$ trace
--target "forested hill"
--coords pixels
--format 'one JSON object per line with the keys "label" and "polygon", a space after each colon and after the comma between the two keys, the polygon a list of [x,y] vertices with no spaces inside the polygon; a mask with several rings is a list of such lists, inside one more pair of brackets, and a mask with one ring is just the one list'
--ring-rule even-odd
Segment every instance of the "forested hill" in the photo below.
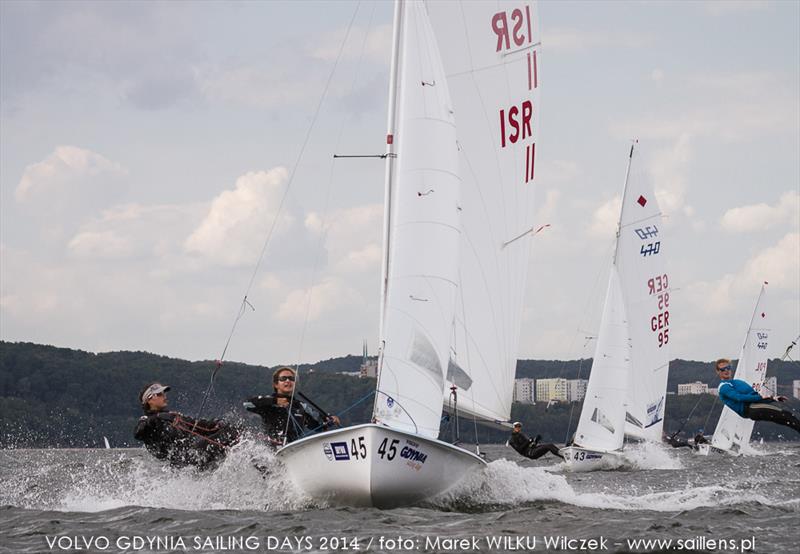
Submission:
{"label": "forested hill", "polygon": [[[0,447],[101,446],[105,435],[113,446],[135,446],[131,433],[140,412],[137,397],[145,383],[160,381],[171,386],[170,408],[195,416],[215,365],[213,361],[193,362],[142,352],[113,352],[100,354],[28,343],[0,342]],[[361,356],[346,356],[301,366],[300,389],[330,412],[339,414],[345,424],[367,421],[371,413],[375,380],[340,374],[359,371]],[[271,392],[271,367],[226,362],[219,372],[203,415],[237,420],[254,427],[259,419],[243,411],[242,402],[247,397]],[[577,421],[581,405],[576,403],[550,407],[514,404],[511,418],[522,420],[529,431],[541,433],[545,439],[562,442]],[[683,427],[692,433],[704,426],[713,426],[720,410],[720,403],[711,395],[677,397],[671,394],[668,398],[666,429],[676,430],[691,412],[693,418]],[[550,377],[587,378],[592,360],[558,361],[520,360],[516,377],[546,378]],[[676,360],[671,363],[668,390],[675,392],[678,384],[700,380],[714,387],[718,384],[710,362]],[[767,375],[777,375],[780,394],[791,396],[791,380],[800,378],[800,363],[771,360]],[[784,429],[774,425],[758,423],[755,432],[771,440],[784,433]],[[481,428],[479,435],[481,442],[498,442],[505,439],[505,432]],[[473,423],[463,421],[462,439],[472,440],[475,433]]]}

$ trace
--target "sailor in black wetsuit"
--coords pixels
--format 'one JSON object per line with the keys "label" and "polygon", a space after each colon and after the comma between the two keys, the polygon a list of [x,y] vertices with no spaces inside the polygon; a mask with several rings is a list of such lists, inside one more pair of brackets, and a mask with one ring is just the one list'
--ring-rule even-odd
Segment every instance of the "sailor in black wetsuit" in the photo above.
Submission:
{"label": "sailor in black wetsuit", "polygon": [[558,457],[563,459],[563,457],[559,452],[558,447],[551,443],[539,443],[540,435],[534,439],[530,439],[521,431],[522,427],[522,422],[514,422],[511,436],[506,444],[513,448],[520,454],[531,459],[537,459],[549,452]]}
{"label": "sailor in black wetsuit", "polygon": [[[249,398],[244,404],[246,409],[261,416],[264,431],[269,442],[275,446],[281,446],[304,436],[309,433],[326,429],[332,425],[337,425],[341,422],[337,416],[329,416],[298,398],[300,393],[295,393],[295,397],[292,401],[296,377],[294,370],[288,367],[281,367],[273,373],[273,394]],[[291,401],[291,419],[289,415],[289,405]]]}
{"label": "sailor in black wetsuit", "polygon": [[703,430],[699,430],[697,434],[694,437],[694,442],[695,448],[702,444],[710,444],[703,434]]}
{"label": "sailor in black wetsuit", "polygon": [[691,448],[695,447],[687,441],[677,437],[679,431],[677,431],[671,435],[667,435],[665,431],[663,434],[663,441],[671,446],[671,447],[676,448],[684,447]]}
{"label": "sailor in black wetsuit", "polygon": [[174,467],[194,466],[202,470],[215,468],[225,457],[228,449],[239,440],[239,430],[219,420],[197,420],[179,413],[167,411],[167,402],[166,393],[171,388],[158,383],[153,383],[146,386],[140,395],[140,401],[145,414],[140,418],[134,431],[134,438],[143,442],[147,450],[156,458],[167,461]]}

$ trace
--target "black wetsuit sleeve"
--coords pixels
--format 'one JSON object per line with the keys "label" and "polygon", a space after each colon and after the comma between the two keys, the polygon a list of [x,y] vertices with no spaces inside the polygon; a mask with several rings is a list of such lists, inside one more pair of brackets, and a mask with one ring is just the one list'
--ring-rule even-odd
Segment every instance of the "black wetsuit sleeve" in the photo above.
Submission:
{"label": "black wetsuit sleeve", "polygon": [[158,421],[156,415],[144,415],[140,417],[134,430],[134,439],[141,441],[146,442],[154,439],[158,431]]}
{"label": "black wetsuit sleeve", "polygon": [[246,410],[259,415],[265,415],[274,403],[272,397],[257,396],[259,397],[255,397],[249,398],[243,403]]}
{"label": "black wetsuit sleeve", "polygon": [[513,433],[509,439],[509,445],[513,448],[519,453],[525,455],[525,450],[527,446],[531,441],[527,436],[520,432],[521,433]]}

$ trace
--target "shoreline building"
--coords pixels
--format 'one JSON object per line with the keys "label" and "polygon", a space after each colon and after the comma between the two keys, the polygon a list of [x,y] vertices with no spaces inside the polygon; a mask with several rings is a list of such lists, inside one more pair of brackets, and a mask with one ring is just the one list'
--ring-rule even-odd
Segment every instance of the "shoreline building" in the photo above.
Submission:
{"label": "shoreline building", "polygon": [[577,402],[581,401],[585,398],[588,381],[587,379],[571,379],[567,381],[567,402]]}
{"label": "shoreline building", "polygon": [[793,380],[792,387],[792,394],[794,398],[799,399],[800,399],[800,380]]}
{"label": "shoreline building", "polygon": [[378,362],[377,358],[369,359],[368,352],[367,341],[364,339],[362,347],[363,359],[359,371],[359,378],[377,378],[377,370]]}
{"label": "shoreline building", "polygon": [[567,379],[561,378],[551,378],[547,379],[536,379],[536,385],[535,400],[539,402],[549,402],[553,401],[560,402],[567,402],[568,396],[567,397],[568,386]]}
{"label": "shoreline building", "polygon": [[527,404],[535,404],[535,399],[534,395],[535,387],[535,380],[531,378],[518,378],[520,379],[515,379],[514,384],[513,396],[512,401]]}

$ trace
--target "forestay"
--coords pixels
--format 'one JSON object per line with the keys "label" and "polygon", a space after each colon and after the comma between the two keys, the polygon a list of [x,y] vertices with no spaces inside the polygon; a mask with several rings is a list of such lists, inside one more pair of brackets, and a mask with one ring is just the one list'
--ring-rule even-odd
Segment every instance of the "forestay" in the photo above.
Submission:
{"label": "forestay", "polygon": [[432,438],[438,437],[440,423],[445,374],[448,362],[458,274],[459,225],[459,200],[458,155],[452,108],[436,42],[423,5],[419,2],[404,2],[401,7],[400,48],[398,72],[397,129],[393,138],[398,158],[393,167],[388,251],[388,267],[382,326],[382,359],[374,414],[377,422]]}
{"label": "forestay", "polygon": [[539,123],[540,45],[538,18],[534,1],[496,1],[428,2],[426,6],[439,44],[454,106],[462,183],[460,207],[461,234],[456,313],[444,399],[449,402],[451,385],[457,385],[458,411],[494,421],[507,421],[510,413],[531,241],[529,235],[534,225],[534,185],[536,177],[536,149]]}
{"label": "forestay", "polygon": [[[733,378],[744,381],[751,385],[755,390],[760,391],[765,381],[768,358],[767,354],[769,335],[768,315],[765,296],[766,288],[766,282],[762,287],[749,325]],[[725,405],[712,438],[712,446],[722,450],[730,450],[735,447],[741,452],[746,451],[749,447],[749,443],[754,424],[753,420],[741,417]]]}
{"label": "forestay", "polygon": [[616,263],[624,296],[630,342],[630,378],[626,402],[627,406],[625,434],[632,437],[661,442],[668,374],[670,329],[670,289],[665,257],[669,252],[662,222],[662,217],[650,179],[638,158],[639,154],[634,146],[631,151],[630,169],[621,209],[619,233],[617,245]]}

